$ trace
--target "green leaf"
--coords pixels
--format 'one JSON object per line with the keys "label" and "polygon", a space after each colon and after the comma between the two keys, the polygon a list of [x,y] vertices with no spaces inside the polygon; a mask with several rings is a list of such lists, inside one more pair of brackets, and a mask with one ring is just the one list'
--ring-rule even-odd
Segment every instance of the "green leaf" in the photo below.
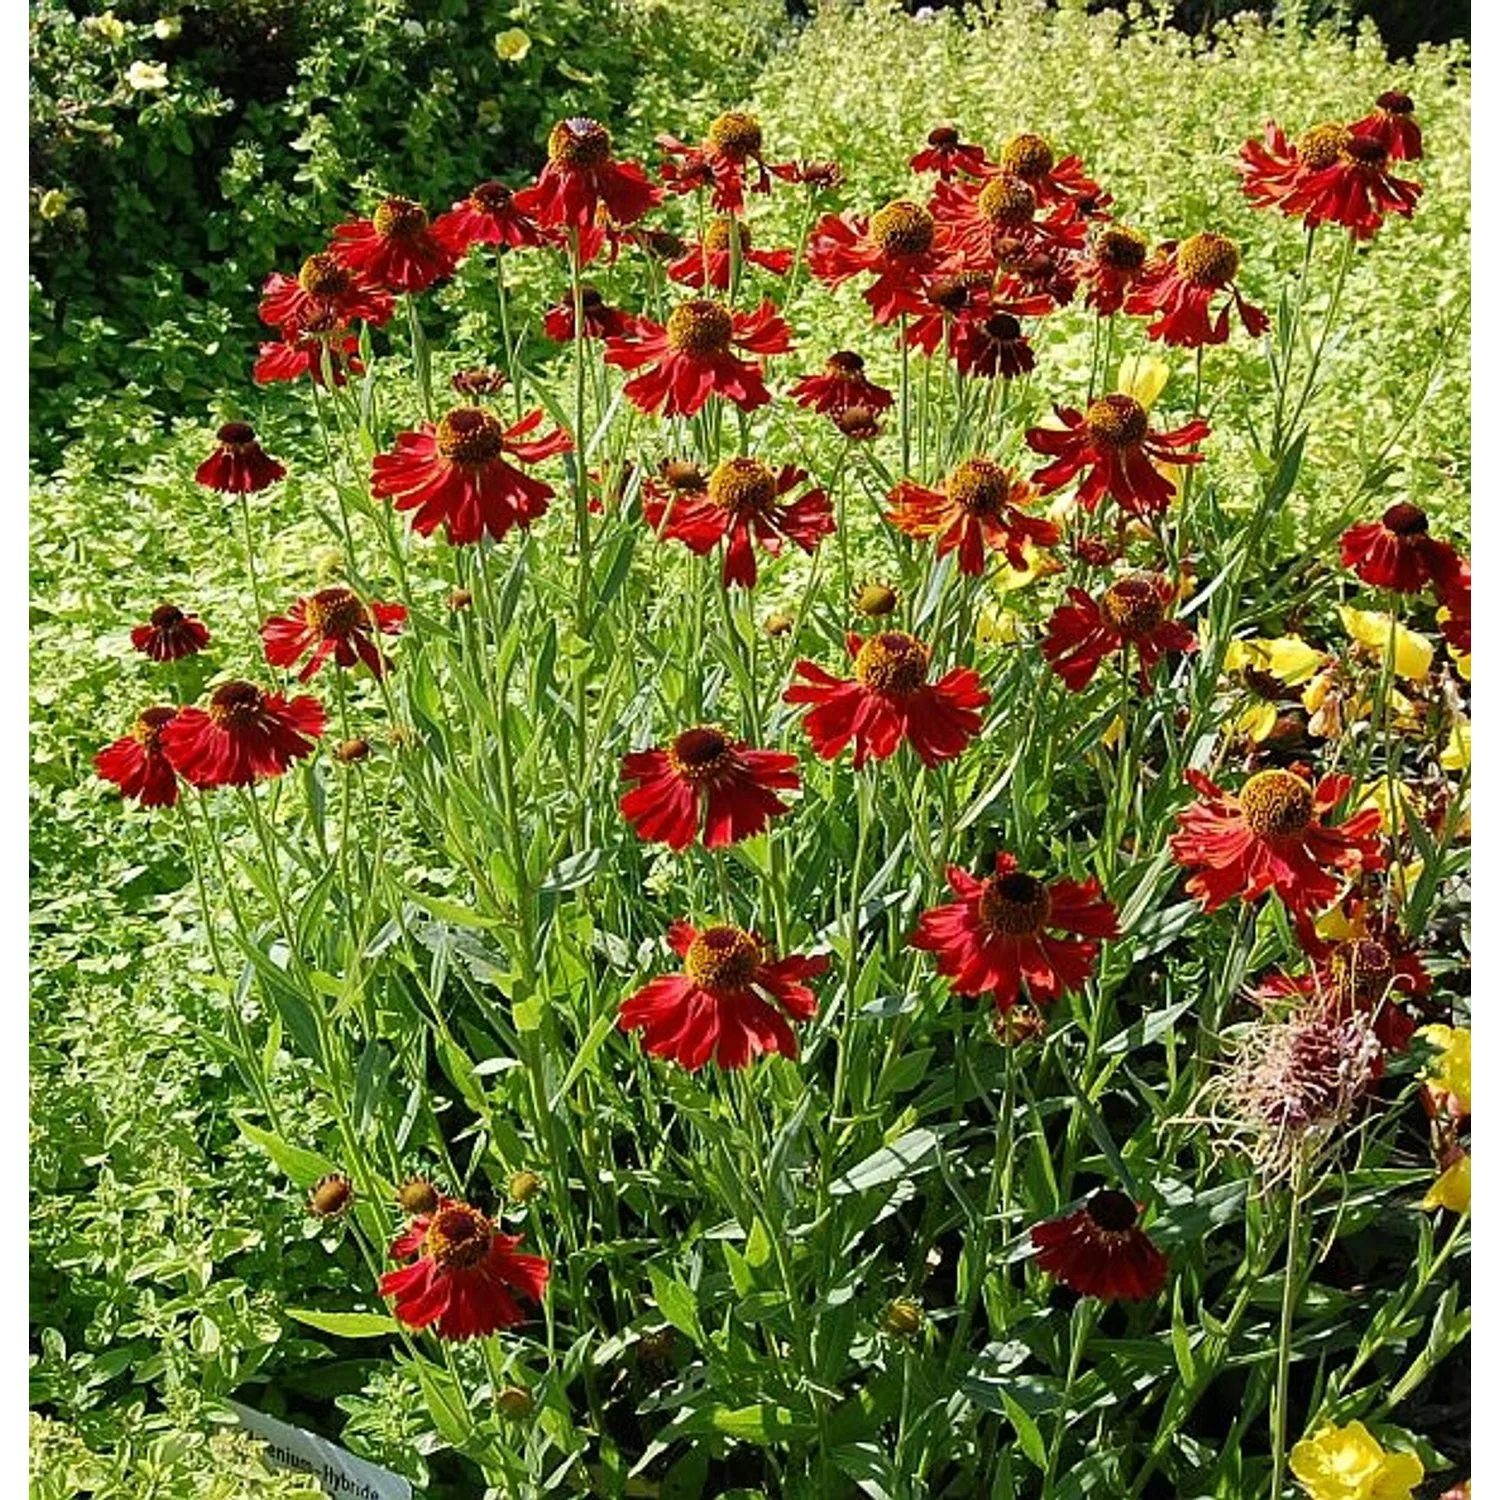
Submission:
{"label": "green leaf", "polygon": [[706,1342],[698,1317],[696,1299],[691,1289],[660,1266],[653,1264],[647,1267],[656,1303],[663,1316],[676,1328],[700,1347],[704,1347]]}
{"label": "green leaf", "polygon": [[309,1309],[287,1308],[288,1315],[298,1321],[323,1332],[340,1337],[354,1339],[390,1336],[399,1333],[401,1325],[393,1318],[385,1314],[352,1312],[325,1312]]}
{"label": "green leaf", "polygon": [[456,1448],[462,1448],[468,1443],[472,1429],[472,1421],[460,1387],[452,1375],[424,1359],[418,1358],[412,1362],[435,1428],[447,1443]]}
{"label": "green leaf", "polygon": [[1006,1391],[1001,1389],[999,1393],[1007,1416],[1015,1430],[1020,1447],[1028,1459],[1040,1469],[1045,1470],[1047,1461],[1045,1446],[1037,1424],[1027,1411]]}
{"label": "green leaf", "polygon": [[918,1128],[907,1133],[863,1160],[830,1184],[830,1193],[840,1196],[861,1192],[925,1171],[936,1165],[935,1153],[940,1137],[928,1128]]}
{"label": "green leaf", "polygon": [[277,1135],[249,1123],[238,1113],[233,1118],[243,1136],[266,1152],[275,1164],[299,1187],[310,1187],[320,1178],[338,1170],[337,1164],[318,1153],[291,1145]]}

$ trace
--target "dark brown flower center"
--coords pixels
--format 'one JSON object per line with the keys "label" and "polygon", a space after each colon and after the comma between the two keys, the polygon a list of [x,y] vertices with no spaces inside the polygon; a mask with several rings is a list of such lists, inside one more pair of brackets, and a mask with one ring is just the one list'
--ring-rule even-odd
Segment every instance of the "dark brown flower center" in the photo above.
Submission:
{"label": "dark brown flower center", "polygon": [[298,276],[299,287],[310,295],[324,298],[335,297],[347,292],[353,284],[353,277],[330,252],[319,252],[307,258],[303,263]]}
{"label": "dark brown flower center", "polygon": [[162,604],[155,608],[150,615],[150,622],[153,628],[160,630],[168,630],[174,628],[183,622],[185,615],[179,608],[171,604]]}
{"label": "dark brown flower center", "polygon": [[736,457],[721,462],[710,475],[707,486],[708,498],[716,505],[738,514],[764,512],[774,504],[777,492],[776,477],[770,468],[760,460],[749,457]]}
{"label": "dark brown flower center", "polygon": [[838,377],[851,378],[861,375],[865,367],[865,362],[858,353],[851,351],[837,351],[829,355],[825,365],[826,374]]}
{"label": "dark brown flower center", "polygon": [[945,485],[945,494],[970,514],[981,517],[998,516],[1008,504],[1010,493],[1010,475],[1004,467],[987,458],[974,457],[962,462],[950,474]]}
{"label": "dark brown flower center", "polygon": [[727,215],[714,218],[707,227],[703,242],[710,252],[724,252],[730,250],[737,232],[739,248],[742,253],[751,247],[751,238],[748,226]]}
{"label": "dark brown flower center", "polygon": [[1135,1226],[1137,1219],[1136,1205],[1127,1195],[1118,1191],[1105,1189],[1097,1191],[1090,1196],[1085,1205],[1085,1209],[1089,1217],[1097,1227],[1106,1233],[1119,1234],[1127,1232]]}
{"label": "dark brown flower center", "polygon": [[580,298],[585,314],[598,311],[605,306],[603,295],[593,286],[584,285],[580,290]]}
{"label": "dark brown flower center", "polygon": [[353,1199],[353,1188],[348,1178],[341,1173],[329,1173],[318,1180],[309,1193],[308,1206],[311,1212],[320,1217],[329,1217],[340,1214]]}
{"label": "dark brown flower center", "polygon": [[1281,769],[1267,769],[1249,778],[1239,795],[1240,804],[1247,824],[1256,835],[1263,838],[1292,837],[1304,831],[1312,820],[1314,809],[1314,793],[1308,783],[1292,772]]}
{"label": "dark brown flower center", "polygon": [[668,343],[673,350],[698,357],[722,355],[728,352],[733,335],[733,322],[730,312],[718,302],[707,299],[694,299],[681,304],[670,312],[666,326]]}
{"label": "dark brown flower center", "polygon": [[177,710],[171,707],[158,706],[148,708],[142,711],[131,731],[132,737],[150,753],[159,748],[161,730],[176,716]]}
{"label": "dark brown flower center", "polygon": [[858,404],[831,412],[831,421],[844,436],[853,440],[869,440],[879,435],[880,427],[878,414],[868,405]]}
{"label": "dark brown flower center", "polygon": [[231,422],[223,425],[218,429],[217,437],[219,442],[226,447],[236,451],[245,449],[256,441],[255,431],[249,424],[241,422]]}
{"label": "dark brown flower center", "polygon": [[1398,502],[1387,509],[1382,517],[1383,527],[1399,536],[1413,536],[1426,534],[1428,530],[1428,516],[1419,508],[1406,502]]}
{"label": "dark brown flower center", "polygon": [[661,475],[664,482],[675,492],[700,492],[706,490],[707,480],[697,465],[685,460],[666,460],[661,467]]}
{"label": "dark brown flower center", "polygon": [[1138,231],[1123,225],[1109,225],[1101,229],[1094,237],[1094,253],[1100,264],[1114,270],[1123,272],[1139,269],[1145,262],[1147,250],[1147,238]]}
{"label": "dark brown flower center", "polygon": [[940,126],[931,130],[927,137],[927,142],[930,146],[941,149],[946,149],[958,146],[960,139],[960,134],[956,128],[949,126]]}
{"label": "dark brown flower center", "polygon": [[483,1260],[490,1250],[494,1232],[489,1219],[478,1210],[468,1204],[452,1203],[439,1209],[430,1222],[423,1243],[424,1252],[435,1262],[440,1270],[461,1270],[472,1266]]}
{"label": "dark brown flower center", "polygon": [[689,728],[674,737],[667,749],[667,759],[676,774],[696,786],[711,782],[727,765],[733,754],[730,738],[718,727],[705,725]]}
{"label": "dark brown flower center", "polygon": [[742,111],[729,111],[718,116],[710,125],[706,136],[709,147],[733,161],[742,163],[749,158],[758,156],[762,148],[762,127],[756,116]]}
{"label": "dark brown flower center", "polygon": [[368,624],[367,610],[358,596],[348,588],[332,587],[317,592],[306,601],[305,616],[308,627],[323,637],[341,638]]}
{"label": "dark brown flower center", "polygon": [[979,195],[977,206],[979,214],[992,229],[1012,228],[1030,223],[1036,211],[1036,196],[1030,185],[1021,177],[1010,172],[1002,172],[989,180]]}
{"label": "dark brown flower center", "polygon": [[854,667],[856,678],[877,694],[889,697],[904,697],[917,691],[926,681],[929,659],[928,648],[907,632],[887,631],[874,636],[863,643],[856,656]]}
{"label": "dark brown flower center", "polygon": [[734,926],[722,925],[707,928],[700,932],[689,947],[684,959],[684,972],[697,985],[706,990],[742,990],[749,985],[762,958],[761,946],[752,935]]}
{"label": "dark brown flower center", "polygon": [[1122,577],[1106,589],[1101,600],[1101,611],[1109,624],[1123,635],[1134,637],[1148,635],[1162,624],[1165,614],[1163,579],[1159,574],[1143,572]]}
{"label": "dark brown flower center", "polygon": [[484,367],[473,367],[456,373],[449,382],[456,393],[469,396],[494,395],[501,391],[507,383],[507,376],[500,370]]}
{"label": "dark brown flower center", "polygon": [[367,758],[371,750],[369,742],[362,737],[352,737],[342,741],[334,752],[335,758],[342,764],[354,764]]}
{"label": "dark brown flower center", "polygon": [[869,228],[870,237],[885,254],[895,256],[919,256],[929,251],[934,240],[936,227],[934,217],[919,204],[906,200],[898,200],[888,204],[873,215]]}
{"label": "dark brown flower center", "polygon": [[478,467],[498,459],[503,451],[503,426],[493,415],[475,407],[459,407],[448,412],[437,424],[436,443],[441,456],[457,464]]}
{"label": "dark brown flower center", "polygon": [[512,190],[504,184],[492,180],[476,186],[470,196],[470,202],[473,208],[482,213],[493,214],[502,213],[510,207],[513,196]]}
{"label": "dark brown flower center", "polygon": [[1089,436],[1095,443],[1112,448],[1125,448],[1137,445],[1147,436],[1148,420],[1145,408],[1134,398],[1122,393],[1105,395],[1090,406],[1085,417],[1085,426]]}
{"label": "dark brown flower center", "polygon": [[1299,162],[1311,170],[1321,170],[1336,163],[1349,144],[1350,133],[1346,127],[1336,122],[1325,122],[1311,128],[1295,143]]}
{"label": "dark brown flower center", "polygon": [[610,156],[612,143],[609,131],[596,121],[585,117],[575,117],[561,121],[555,125],[549,135],[547,148],[549,160],[555,165],[574,170],[595,168],[604,164]]}
{"label": "dark brown flower center", "polygon": [[1056,163],[1052,145],[1042,136],[1031,133],[1020,133],[1006,141],[1000,151],[999,164],[1007,172],[1024,179],[1035,180],[1046,176]]}
{"label": "dark brown flower center", "polygon": [[1201,232],[1191,236],[1179,245],[1176,252],[1176,268],[1185,279],[1199,288],[1217,289],[1229,284],[1234,278],[1239,266],[1239,250],[1233,241],[1217,233]]}
{"label": "dark brown flower center", "polygon": [[1414,102],[1408,94],[1400,91],[1385,91],[1378,96],[1376,104],[1379,109],[1391,114],[1411,114],[1414,109]]}
{"label": "dark brown flower center", "polygon": [[1387,159],[1387,151],[1383,142],[1373,136],[1355,133],[1350,135],[1343,149],[1343,159],[1359,165],[1376,168],[1383,167]]}
{"label": "dark brown flower center", "polygon": [[984,881],[979,901],[979,918],[992,935],[1019,936],[1035,934],[1043,927],[1050,912],[1051,898],[1046,885],[1034,877],[1017,871],[990,877]]}
{"label": "dark brown flower center", "polygon": [[1393,970],[1392,957],[1385,945],[1372,939],[1358,939],[1338,945],[1329,960],[1335,998],[1343,1002],[1370,1008],[1383,998],[1391,981]]}
{"label": "dark brown flower center", "polygon": [[244,681],[231,681],[216,689],[210,698],[208,713],[213,722],[221,727],[232,729],[244,728],[255,721],[261,711],[264,695],[255,685]]}
{"label": "dark brown flower center", "polygon": [[1017,341],[1022,337],[1022,328],[1018,319],[1008,313],[998,313],[987,318],[981,327],[988,338],[997,343],[1009,343]]}
{"label": "dark brown flower center", "polygon": [[384,238],[413,238],[427,229],[428,217],[426,211],[420,203],[404,197],[388,197],[374,211],[373,222],[377,234]]}

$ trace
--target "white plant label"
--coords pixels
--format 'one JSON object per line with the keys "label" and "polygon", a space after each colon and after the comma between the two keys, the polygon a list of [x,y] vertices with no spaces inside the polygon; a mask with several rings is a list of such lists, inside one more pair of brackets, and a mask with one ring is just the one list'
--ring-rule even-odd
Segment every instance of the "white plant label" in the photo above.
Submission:
{"label": "white plant label", "polygon": [[320,1436],[285,1423],[234,1402],[229,1402],[245,1430],[265,1443],[264,1456],[270,1467],[313,1475],[333,1500],[412,1500],[412,1489],[408,1480],[356,1456]]}

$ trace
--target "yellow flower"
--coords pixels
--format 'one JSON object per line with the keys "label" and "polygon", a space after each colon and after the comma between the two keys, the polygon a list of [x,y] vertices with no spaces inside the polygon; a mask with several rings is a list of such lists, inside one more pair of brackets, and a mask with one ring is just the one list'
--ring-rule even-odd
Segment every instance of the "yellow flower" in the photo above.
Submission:
{"label": "yellow flower", "polygon": [[519,28],[512,28],[494,36],[494,46],[497,57],[504,62],[518,63],[528,55],[531,45],[531,39],[525,31]]}
{"label": "yellow flower", "polygon": [[1125,723],[1123,716],[1117,714],[1100,738],[1100,743],[1111,750],[1121,739],[1124,733]]}
{"label": "yellow flower", "polygon": [[1465,716],[1457,715],[1452,725],[1448,742],[1440,757],[1440,764],[1444,769],[1456,771],[1468,770],[1471,763],[1470,747],[1471,735],[1470,721]]}
{"label": "yellow flower", "polygon": [[1016,612],[987,602],[982,606],[976,628],[976,637],[981,643],[994,644],[1012,644],[1019,638],[1019,618]]}
{"label": "yellow flower", "polygon": [[158,17],[153,26],[153,33],[159,40],[173,40],[181,34],[182,28],[182,18],[177,15]]}
{"label": "yellow flower", "polygon": [[67,209],[67,197],[65,192],[55,188],[48,190],[42,194],[38,204],[38,215],[45,221],[57,220]]}
{"label": "yellow flower", "polygon": [[1386,1452],[1358,1420],[1340,1427],[1324,1427],[1313,1437],[1295,1444],[1290,1457],[1291,1472],[1315,1500],[1411,1500],[1411,1489],[1422,1481],[1424,1469],[1416,1455]]}
{"label": "yellow flower", "polygon": [[[1375,653],[1382,664],[1392,641],[1393,619],[1389,614],[1340,606],[1340,615],[1352,640]],[[1427,677],[1434,655],[1434,647],[1426,637],[1410,630],[1398,622],[1394,622],[1395,659],[1393,669],[1396,675],[1413,682],[1419,682]]]}
{"label": "yellow flower", "polygon": [[1007,564],[998,568],[993,576],[995,590],[1003,593],[1014,591],[1028,586],[1039,579],[1062,571],[1063,565],[1052,554],[1037,547],[1034,543],[1028,541],[1023,544],[1025,566],[1020,569],[1012,568]]}
{"label": "yellow flower", "polygon": [[1148,354],[1139,354],[1122,359],[1118,380],[1118,392],[1131,396],[1149,412],[1170,378],[1171,368],[1165,361]]}
{"label": "yellow flower", "polygon": [[1249,669],[1272,677],[1285,686],[1298,686],[1309,681],[1327,659],[1326,654],[1309,645],[1298,636],[1287,636],[1273,639],[1249,638],[1232,641],[1227,648],[1224,665],[1226,671],[1233,672]]}
{"label": "yellow flower", "polygon": [[1440,1025],[1427,1025],[1415,1034],[1428,1040],[1440,1054],[1429,1062],[1425,1077],[1435,1088],[1454,1096],[1463,1115],[1471,1114],[1471,1034],[1468,1028],[1457,1028]]}
{"label": "yellow flower", "polygon": [[168,82],[166,65],[138,60],[131,64],[126,74],[126,81],[133,90],[154,92],[166,89]]}
{"label": "yellow flower", "polygon": [[126,36],[126,28],[110,9],[97,16],[85,18],[82,23],[83,29],[97,36],[109,45],[117,45]]}
{"label": "yellow flower", "polygon": [[1420,1204],[1427,1211],[1443,1208],[1455,1213],[1469,1213],[1471,1204],[1471,1159],[1469,1153],[1463,1152],[1438,1176]]}

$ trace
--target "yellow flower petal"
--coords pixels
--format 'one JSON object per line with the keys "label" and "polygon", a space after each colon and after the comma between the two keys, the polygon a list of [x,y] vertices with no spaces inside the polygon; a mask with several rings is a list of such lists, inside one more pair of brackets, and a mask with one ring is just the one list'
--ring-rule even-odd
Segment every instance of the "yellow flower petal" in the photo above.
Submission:
{"label": "yellow flower petal", "polygon": [[1430,1025],[1420,1029],[1416,1034],[1427,1040],[1439,1050],[1439,1056],[1429,1062],[1425,1076],[1433,1086],[1455,1096],[1464,1115],[1471,1113],[1471,1034],[1468,1028]]}
{"label": "yellow flower petal", "polygon": [[1312,1437],[1295,1444],[1290,1457],[1290,1465],[1293,1475],[1315,1500],[1369,1500],[1385,1465],[1387,1456],[1379,1444],[1360,1422],[1355,1421],[1342,1428],[1325,1427]]}
{"label": "yellow flower petal", "polygon": [[1309,680],[1328,659],[1326,655],[1296,636],[1287,636],[1273,639],[1253,638],[1232,641],[1227,649],[1224,664],[1227,671],[1239,671],[1248,668],[1271,675],[1286,686],[1299,686]]}
{"label": "yellow flower petal", "polygon": [[1352,640],[1373,652],[1383,664],[1391,643],[1394,628],[1395,655],[1393,667],[1395,674],[1412,682],[1422,681],[1427,677],[1434,655],[1434,645],[1425,637],[1409,629],[1386,613],[1360,610],[1340,605],[1340,615]]}
{"label": "yellow flower petal", "polygon": [[1441,1208],[1457,1213],[1466,1213],[1470,1211],[1471,1201],[1471,1159],[1469,1153],[1465,1153],[1438,1176],[1421,1202],[1422,1209],[1429,1211]]}
{"label": "yellow flower petal", "polygon": [[1440,756],[1440,764],[1446,770],[1461,771],[1469,769],[1471,762],[1470,748],[1471,734],[1471,726],[1467,717],[1459,716],[1454,719],[1447,745]]}
{"label": "yellow flower petal", "polygon": [[1171,369],[1167,362],[1148,354],[1138,354],[1122,360],[1119,373],[1118,388],[1121,393],[1132,397],[1149,411],[1159,397],[1170,377]]}
{"label": "yellow flower petal", "polygon": [[1052,554],[1027,541],[1023,547],[1026,566],[1021,569],[1012,568],[1007,564],[999,567],[994,575],[994,588],[1000,592],[1009,592],[1026,587],[1043,577],[1062,571],[1063,565]]}
{"label": "yellow flower petal", "polygon": [[1019,638],[1019,616],[1014,611],[986,603],[981,609],[976,629],[976,637],[981,643],[1000,644],[1011,644]]}
{"label": "yellow flower petal", "polygon": [[1277,712],[1275,706],[1269,703],[1254,703],[1239,716],[1237,728],[1257,744],[1264,742],[1272,732],[1277,720]]}
{"label": "yellow flower petal", "polygon": [[494,49],[499,60],[513,63],[523,60],[529,52],[531,45],[531,39],[525,31],[519,28],[512,28],[494,36]]}

